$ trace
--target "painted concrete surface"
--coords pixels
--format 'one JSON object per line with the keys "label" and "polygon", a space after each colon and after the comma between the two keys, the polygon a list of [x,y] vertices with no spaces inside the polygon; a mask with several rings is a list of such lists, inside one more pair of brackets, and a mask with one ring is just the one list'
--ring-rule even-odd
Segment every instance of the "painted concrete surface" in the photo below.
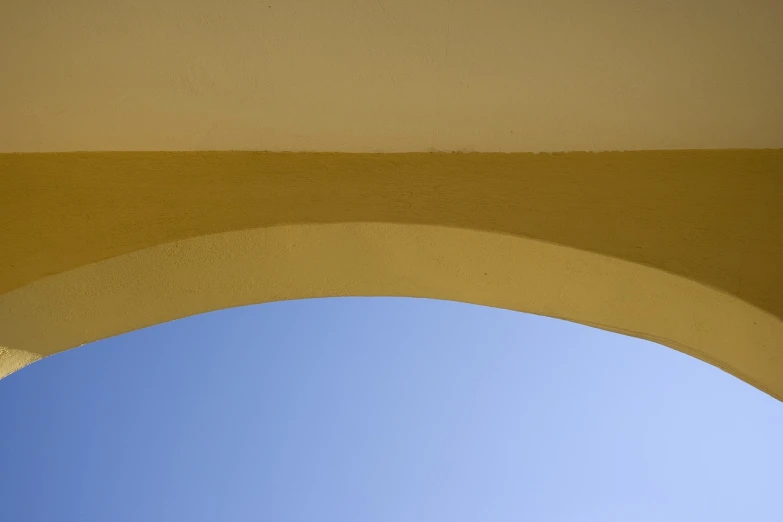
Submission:
{"label": "painted concrete surface", "polygon": [[0,378],[10,374],[42,358],[39,354],[28,352],[22,350],[0,347]]}
{"label": "painted concrete surface", "polygon": [[668,273],[618,259],[535,240],[499,234],[436,226],[355,223],[351,224],[290,225],[231,232],[184,240],[134,252],[47,278],[0,296],[0,329],[3,343],[45,355],[120,333],[208,311],[262,302],[313,297],[374,295],[436,298],[493,306],[551,316],[655,341],[709,362],[781,399],[780,376],[783,365],[783,321],[730,295]]}
{"label": "painted concrete surface", "polygon": [[0,152],[123,150],[265,150],[370,152],[453,151],[513,152],[722,148],[783,148],[783,3],[778,0],[702,0],[649,2],[621,0],[380,0],[376,1],[330,0],[139,0],[135,2],[82,0],[4,0],[0,9]]}
{"label": "painted concrete surface", "polygon": [[725,369],[775,397],[783,398],[783,206],[783,150],[536,154],[281,154],[252,152],[15,154],[0,156],[0,241],[7,246],[0,275],[0,345],[45,355],[137,328],[219,308],[274,300],[342,295],[392,295],[449,299],[549,315],[657,341]]}

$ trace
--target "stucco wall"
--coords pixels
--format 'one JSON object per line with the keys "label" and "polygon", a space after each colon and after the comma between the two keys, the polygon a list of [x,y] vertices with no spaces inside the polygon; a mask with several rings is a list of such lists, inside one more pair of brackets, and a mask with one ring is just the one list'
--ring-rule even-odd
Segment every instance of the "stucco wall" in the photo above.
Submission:
{"label": "stucco wall", "polygon": [[286,154],[235,152],[195,153],[88,153],[0,156],[0,236],[8,247],[0,280],[0,345],[45,355],[128,330],[218,308],[272,300],[339,295],[397,295],[451,299],[549,315],[653,340],[709,361],[777,397],[783,397],[783,280],[779,269],[783,264],[783,150],[538,154]]}
{"label": "stucco wall", "polygon": [[[783,292],[783,1],[697,0],[685,2],[538,0],[329,1],[179,0],[102,1],[5,0],[0,11],[0,317],[0,376],[37,357],[131,329],[213,309],[269,300],[330,295],[399,295],[439,297],[551,315],[652,339],[713,363],[778,397],[783,397],[782,334]],[[573,150],[630,152],[519,154]]]}
{"label": "stucco wall", "polygon": [[552,151],[783,147],[783,3],[778,0],[599,1],[565,0],[265,0],[139,0],[135,1],[53,0],[4,0],[0,9],[0,152],[123,150],[263,150],[373,152],[447,151],[524,152]]}

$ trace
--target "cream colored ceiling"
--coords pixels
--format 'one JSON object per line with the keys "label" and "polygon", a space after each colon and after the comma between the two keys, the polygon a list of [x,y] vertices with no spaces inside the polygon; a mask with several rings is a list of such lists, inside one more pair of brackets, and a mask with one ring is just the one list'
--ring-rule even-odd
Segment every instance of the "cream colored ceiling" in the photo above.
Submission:
{"label": "cream colored ceiling", "polygon": [[686,148],[783,147],[783,2],[779,0],[605,1],[559,0],[392,0],[369,1],[235,0],[2,0],[0,8],[0,151],[256,149],[261,150],[405,151],[440,150],[527,151]]}

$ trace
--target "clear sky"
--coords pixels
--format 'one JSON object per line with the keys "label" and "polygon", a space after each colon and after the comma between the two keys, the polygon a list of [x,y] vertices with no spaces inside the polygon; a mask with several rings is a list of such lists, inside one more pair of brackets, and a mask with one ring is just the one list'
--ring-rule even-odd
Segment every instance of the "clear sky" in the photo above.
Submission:
{"label": "clear sky", "polygon": [[221,311],[157,326],[99,342],[48,358],[0,381],[0,520],[11,522],[236,521],[317,522],[698,521],[783,521],[783,404],[703,362],[654,344],[552,319],[456,303],[412,299],[352,298],[284,302]]}

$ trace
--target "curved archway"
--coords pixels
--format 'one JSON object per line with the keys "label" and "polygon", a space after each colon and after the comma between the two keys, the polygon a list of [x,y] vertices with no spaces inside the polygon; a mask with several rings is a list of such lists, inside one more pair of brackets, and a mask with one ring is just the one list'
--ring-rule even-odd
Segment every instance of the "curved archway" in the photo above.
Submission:
{"label": "curved archway", "polygon": [[778,203],[783,190],[783,151],[681,151],[545,154],[334,154],[225,152],[205,153],[105,153],[0,155],[3,172],[2,239],[8,247],[0,282],[0,346],[42,356],[141,327],[215,309],[266,301],[336,295],[395,295],[456,300],[552,316],[649,339],[690,354],[722,368],[779,399],[783,396],[783,293],[778,268],[783,265],[783,212]]}

